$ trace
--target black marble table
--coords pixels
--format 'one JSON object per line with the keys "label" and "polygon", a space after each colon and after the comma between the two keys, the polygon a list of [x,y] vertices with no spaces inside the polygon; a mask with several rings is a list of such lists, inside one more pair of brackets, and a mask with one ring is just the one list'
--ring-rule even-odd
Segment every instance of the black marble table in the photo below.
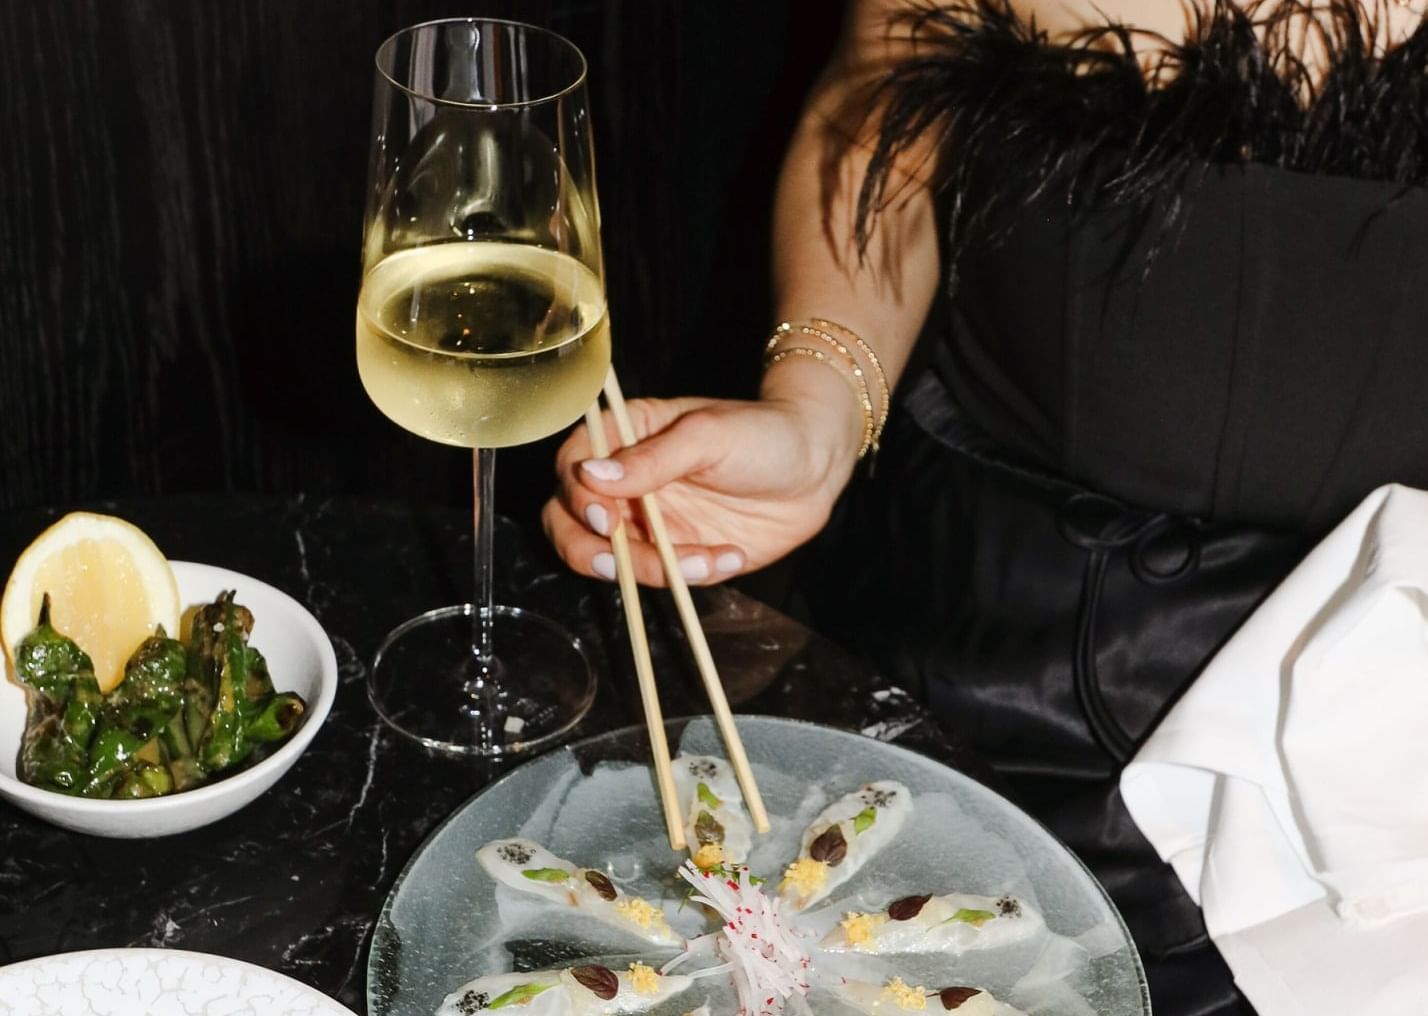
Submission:
{"label": "black marble table", "polygon": [[[329,719],[291,771],[258,801],[214,825],[182,835],[150,840],[108,840],[63,831],[0,802],[0,964],[60,952],[94,948],[166,946],[225,955],[284,972],[364,1014],[367,949],[377,914],[402,868],[440,821],[512,764],[434,756],[383,726],[365,697],[366,664],[386,631],[424,609],[469,599],[471,547],[468,515],[452,509],[352,500],[282,499],[205,495],[84,507],[124,516],[148,531],[169,557],[224,566],[272,583],[306,604],[328,632],[336,650],[342,684]],[[793,620],[734,590],[720,588],[698,593],[709,641],[736,710],[813,720],[899,741],[978,777],[987,775],[972,758],[947,741],[907,695]],[[504,522],[497,534],[498,593],[503,601],[540,610],[578,631],[597,659],[601,690],[576,738],[643,721],[614,588],[573,577],[539,540]],[[645,605],[667,717],[708,711],[671,602],[651,593]],[[0,567],[5,568],[58,511],[32,511],[0,517]]]}

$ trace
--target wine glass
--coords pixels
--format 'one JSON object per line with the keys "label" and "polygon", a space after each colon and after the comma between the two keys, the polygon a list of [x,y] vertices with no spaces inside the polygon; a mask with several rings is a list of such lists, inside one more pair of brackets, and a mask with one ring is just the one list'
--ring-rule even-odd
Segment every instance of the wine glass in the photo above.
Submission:
{"label": "wine glass", "polygon": [[588,710],[594,695],[594,673],[579,641],[545,617],[492,602],[492,563],[494,448],[536,441],[573,423],[597,397],[611,363],[584,57],[572,43],[549,31],[510,21],[465,18],[435,21],[404,29],[378,49],[371,164],[356,331],[357,363],[368,397],[395,423],[431,441],[473,449],[475,508],[475,603],[437,608],[401,624],[381,644],[368,675],[368,695],[385,722],[429,747],[457,754],[503,756],[540,747],[568,732]]}

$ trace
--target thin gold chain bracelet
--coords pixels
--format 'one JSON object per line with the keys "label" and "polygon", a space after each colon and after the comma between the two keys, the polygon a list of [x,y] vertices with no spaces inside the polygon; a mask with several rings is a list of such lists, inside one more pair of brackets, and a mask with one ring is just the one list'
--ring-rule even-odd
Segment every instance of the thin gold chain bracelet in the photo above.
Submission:
{"label": "thin gold chain bracelet", "polygon": [[771,354],[784,339],[796,332],[822,341],[836,351],[845,363],[855,385],[855,395],[865,415],[865,421],[871,423],[870,438],[859,451],[860,460],[871,450],[876,450],[880,434],[872,401],[872,394],[864,371],[859,361],[845,345],[829,333],[808,323],[795,324],[782,321],[775,329],[766,346],[766,351]]}
{"label": "thin gold chain bracelet", "polygon": [[891,389],[888,379],[880,360],[870,345],[856,332],[844,325],[824,318],[812,318],[811,323],[816,326],[836,331],[848,336],[867,359],[877,380],[882,400],[875,433],[880,437],[890,414]]}
{"label": "thin gold chain bracelet", "polygon": [[804,357],[829,366],[845,378],[853,389],[855,399],[863,410],[863,435],[857,458],[862,459],[876,444],[874,416],[865,379],[857,376],[855,367],[840,366],[835,360],[822,350],[804,346],[790,346],[775,350],[778,341],[785,337],[787,333],[771,338],[764,360],[765,371],[791,357]]}
{"label": "thin gold chain bracelet", "polygon": [[[855,388],[855,395],[865,418],[865,440],[858,456],[861,460],[870,452],[876,455],[880,438],[889,414],[891,393],[886,375],[878,358],[869,345],[851,329],[823,318],[813,318],[806,322],[781,321],[772,332],[765,346],[765,369],[771,366],[781,343],[795,334],[816,338],[836,351],[845,363]],[[830,328],[847,334],[867,359],[877,380],[882,400],[880,412],[874,408],[872,393],[862,362],[845,343],[829,332]],[[822,361],[836,367],[834,358],[818,357]]]}

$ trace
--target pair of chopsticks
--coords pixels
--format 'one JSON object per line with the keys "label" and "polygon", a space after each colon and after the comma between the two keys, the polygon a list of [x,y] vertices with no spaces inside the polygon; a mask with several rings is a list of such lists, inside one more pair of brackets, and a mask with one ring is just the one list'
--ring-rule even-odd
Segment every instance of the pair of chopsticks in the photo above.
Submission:
{"label": "pair of chopsticks", "polygon": [[[732,766],[757,831],[762,835],[770,830],[768,817],[695,607],[655,497],[645,493],[640,500],[645,519],[654,539],[662,565]],[[611,540],[645,718],[652,747],[656,777],[671,847],[677,851],[687,848],[683,817],[673,777],[673,771],[623,514],[617,512]],[[638,442],[617,377],[611,367],[603,389],[623,447]],[[587,410],[586,418],[592,449],[596,457],[605,458],[611,454],[598,401]]]}

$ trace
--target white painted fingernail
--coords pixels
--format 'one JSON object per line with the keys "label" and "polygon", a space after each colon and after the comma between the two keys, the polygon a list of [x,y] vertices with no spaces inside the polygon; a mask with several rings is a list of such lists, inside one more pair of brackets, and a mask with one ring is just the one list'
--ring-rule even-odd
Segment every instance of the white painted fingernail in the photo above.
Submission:
{"label": "white painted fingernail", "polygon": [[686,580],[696,581],[708,578],[709,574],[709,567],[707,562],[702,556],[685,557],[678,562],[681,573]]}
{"label": "white painted fingernail", "polygon": [[585,518],[591,529],[601,536],[609,536],[609,516],[604,506],[598,503],[591,503],[585,510]]}
{"label": "white painted fingernail", "polygon": [[591,563],[592,570],[600,577],[612,581],[616,579],[616,566],[613,554],[606,552],[600,552],[593,556]]}
{"label": "white painted fingernail", "polygon": [[609,459],[590,459],[581,462],[581,468],[596,479],[604,481],[618,481],[624,477],[624,468],[619,462]]}
{"label": "white painted fingernail", "polygon": [[726,574],[740,571],[744,566],[745,560],[741,553],[731,551],[719,554],[715,561],[715,566],[718,571]]}

